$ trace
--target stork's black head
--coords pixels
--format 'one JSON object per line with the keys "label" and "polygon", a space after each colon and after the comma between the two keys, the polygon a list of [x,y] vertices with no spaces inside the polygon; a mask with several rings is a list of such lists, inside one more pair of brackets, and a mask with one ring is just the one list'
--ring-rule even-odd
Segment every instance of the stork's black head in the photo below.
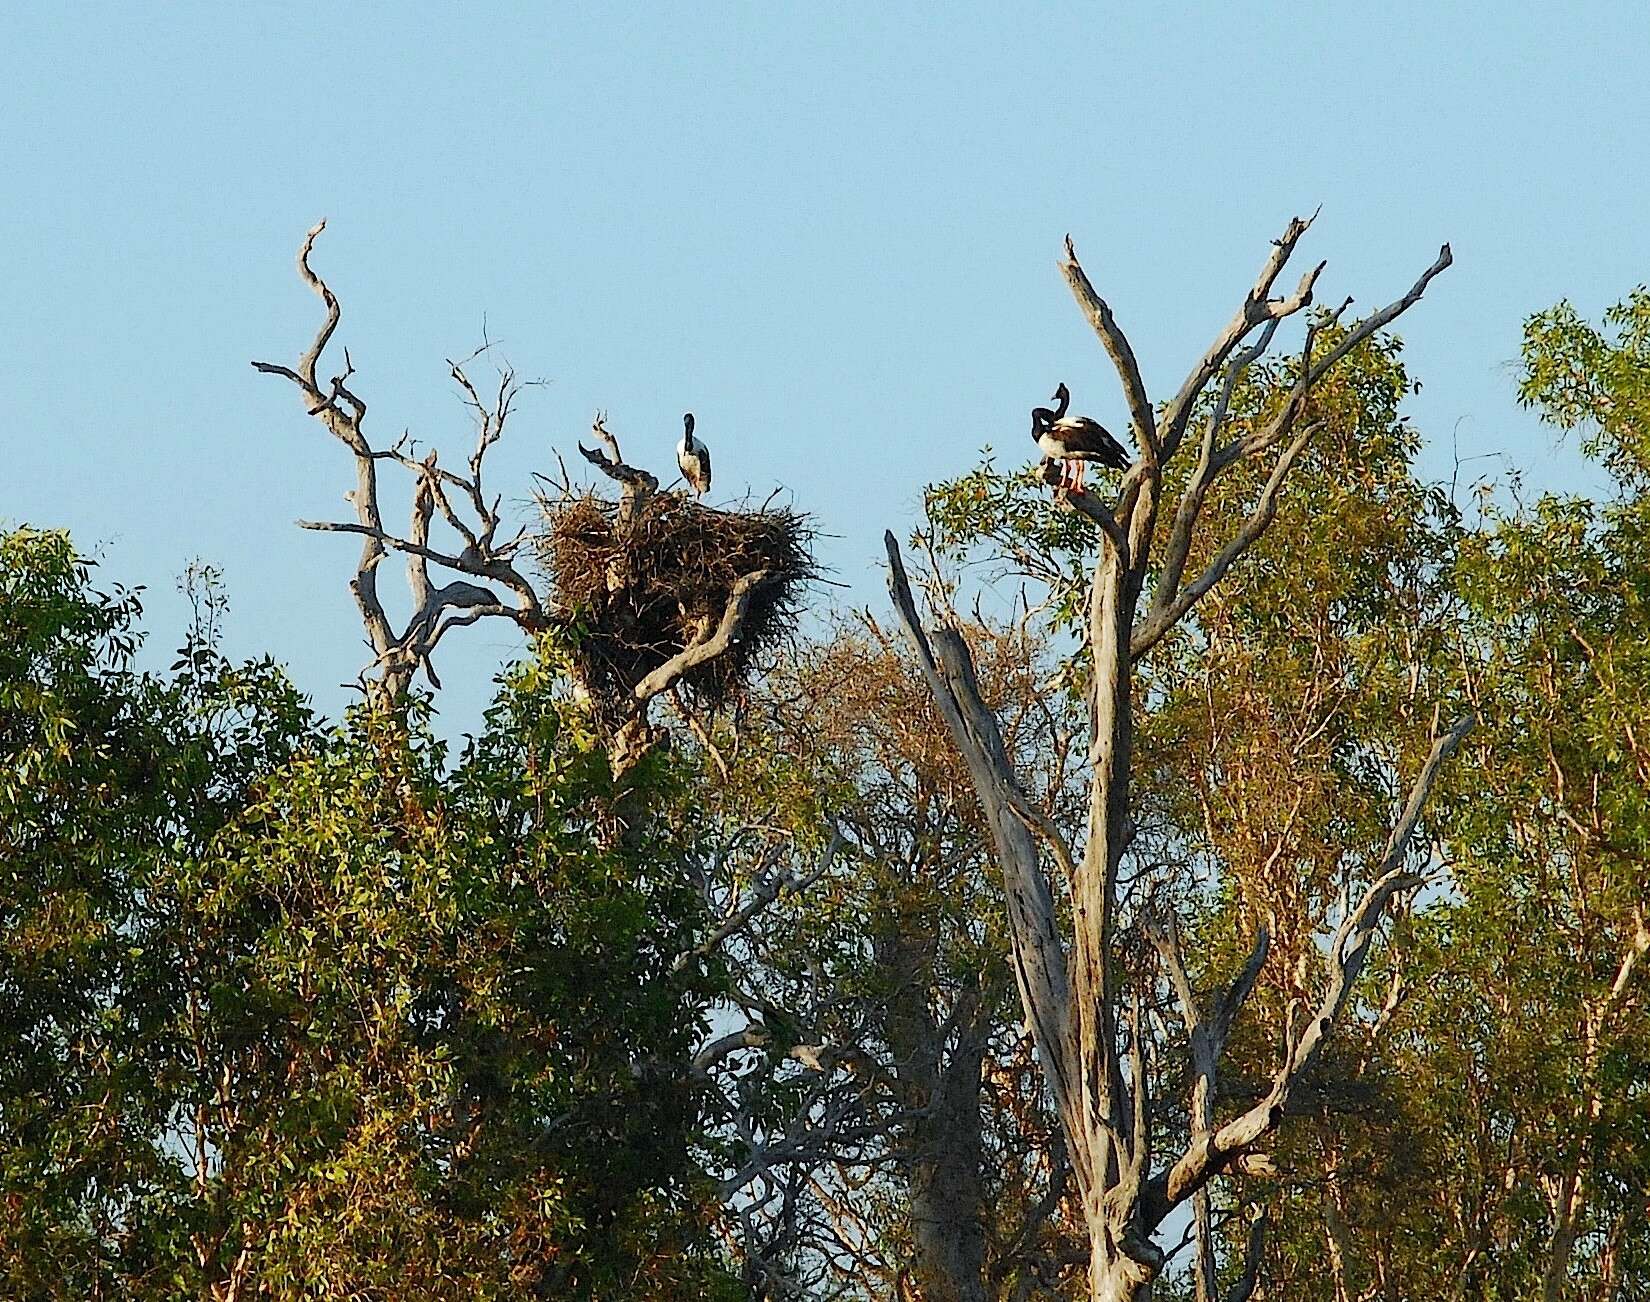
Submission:
{"label": "stork's black head", "polygon": [[684,423],[685,436],[691,440],[695,425],[695,420],[692,412],[686,412],[683,417]]}
{"label": "stork's black head", "polygon": [[1055,413],[1055,419],[1063,418],[1069,406],[1070,394],[1065,382],[1058,383],[1053,399],[1057,405],[1057,409]]}

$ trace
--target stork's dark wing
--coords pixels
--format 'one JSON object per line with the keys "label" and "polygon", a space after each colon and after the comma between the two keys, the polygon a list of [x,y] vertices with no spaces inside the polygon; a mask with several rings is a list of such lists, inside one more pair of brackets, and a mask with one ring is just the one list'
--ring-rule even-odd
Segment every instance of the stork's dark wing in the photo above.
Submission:
{"label": "stork's dark wing", "polygon": [[1078,417],[1057,423],[1056,430],[1062,435],[1071,455],[1094,461],[1113,469],[1126,470],[1132,462],[1127,451],[1110,432],[1092,418]]}

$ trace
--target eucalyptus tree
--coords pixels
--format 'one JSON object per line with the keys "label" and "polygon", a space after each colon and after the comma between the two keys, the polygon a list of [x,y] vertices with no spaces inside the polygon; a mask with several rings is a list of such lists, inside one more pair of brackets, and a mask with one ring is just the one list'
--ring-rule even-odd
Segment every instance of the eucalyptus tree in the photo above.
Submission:
{"label": "eucalyptus tree", "polygon": [[[1580,431],[1583,451],[1607,469],[1613,492],[1605,502],[1552,494],[1488,510],[1482,527],[1465,534],[1452,580],[1461,600],[1455,672],[1484,725],[1440,790],[1439,818],[1448,850],[1448,888],[1415,918],[1396,977],[1406,992],[1372,1068],[1382,1074],[1404,1151],[1383,1180],[1342,1179],[1338,1231],[1342,1287],[1332,1293],[1316,1268],[1324,1245],[1300,1242],[1283,1266],[1301,1296],[1341,1299],[1378,1291],[1485,1299],[1511,1296],[1607,1301],[1645,1296],[1650,1250],[1644,1193],[1650,1174],[1645,968],[1650,857],[1650,757],[1643,731],[1650,704],[1650,656],[1644,634],[1650,591],[1650,297],[1640,290],[1609,312],[1600,328],[1565,303],[1526,322],[1521,397],[1558,429]],[[1351,1137],[1367,1156],[1371,1136]]]}
{"label": "eucalyptus tree", "polygon": [[[1123,876],[1124,859],[1142,826],[1135,797],[1134,748],[1141,665],[1180,628],[1273,526],[1285,484],[1320,426],[1314,401],[1321,385],[1353,352],[1412,306],[1450,261],[1448,246],[1403,297],[1351,325],[1340,324],[1347,306],[1311,316],[1276,401],[1249,419],[1235,420],[1231,399],[1246,370],[1266,355],[1282,322],[1308,311],[1323,263],[1307,272],[1292,291],[1274,298],[1273,288],[1310,222],[1292,220],[1235,316],[1204,352],[1173,399],[1154,407],[1127,338],[1068,246],[1063,273],[1121,377],[1139,456],[1110,503],[1089,492],[1066,492],[1062,501],[1099,531],[1098,558],[1084,576],[1082,646],[1091,717],[1086,818],[1077,850],[1048,811],[1029,798],[998,721],[981,696],[970,644],[942,600],[926,626],[918,612],[898,545],[888,536],[892,595],[933,697],[964,760],[985,813],[1004,888],[1017,985],[1061,1124],[1089,1241],[1089,1295],[1105,1300],[1143,1298],[1163,1269],[1164,1250],[1153,1238],[1170,1212],[1246,1159],[1277,1127],[1345,1010],[1393,898],[1422,884],[1426,854],[1416,835],[1426,797],[1470,725],[1465,716],[1434,734],[1373,855],[1348,845],[1357,883],[1287,1025],[1279,1060],[1261,1097],[1223,1117],[1216,1110],[1220,1062],[1271,953],[1271,928],[1257,924],[1249,953],[1222,989],[1199,995],[1177,926]],[[1247,508],[1219,544],[1207,539],[1208,504],[1236,485],[1250,488]],[[1185,1027],[1172,1055],[1153,1048],[1149,1017],[1163,983]],[[1257,1224],[1238,1292],[1252,1288],[1262,1238]],[[1166,1123],[1162,1111],[1182,1079],[1192,1083]],[[1231,472],[1263,463],[1267,469],[1249,479]]]}
{"label": "eucalyptus tree", "polygon": [[[794,908],[769,912],[729,943],[748,1023],[720,1039],[704,1057],[707,1075],[757,1141],[732,1179],[747,1182],[746,1211],[767,1230],[762,1252],[788,1265],[793,1286],[926,1301],[1043,1296],[1067,1274],[1072,1253],[1067,1173],[1036,1078],[1006,959],[1007,945],[977,798],[936,712],[920,695],[920,670],[901,643],[867,615],[843,622],[778,665],[724,738],[726,779],[711,783],[707,802],[734,831],[784,826],[789,846],[771,831],[747,855],[802,884]],[[1078,791],[1069,779],[1083,748],[1081,716],[1074,698],[1044,694],[1039,683],[1058,666],[1038,650],[1038,627],[979,623],[982,689],[1024,753],[1043,756],[1049,804],[1072,809]],[[809,871],[826,827],[837,859],[828,876]]]}
{"label": "eucalyptus tree", "polygon": [[209,586],[199,590],[199,619],[169,679],[138,673],[140,598],[134,591],[93,589],[92,567],[63,533],[20,528],[0,534],[0,992],[0,1195],[0,1278],[13,1296],[109,1297],[161,1292],[199,1249],[187,1209],[194,1200],[184,1149],[191,1085],[201,1068],[180,1047],[179,1009],[200,976],[191,965],[214,940],[179,927],[174,877],[178,862],[201,854],[257,785],[312,735],[313,722],[299,697],[268,661],[230,667],[217,653],[211,637],[220,605]]}

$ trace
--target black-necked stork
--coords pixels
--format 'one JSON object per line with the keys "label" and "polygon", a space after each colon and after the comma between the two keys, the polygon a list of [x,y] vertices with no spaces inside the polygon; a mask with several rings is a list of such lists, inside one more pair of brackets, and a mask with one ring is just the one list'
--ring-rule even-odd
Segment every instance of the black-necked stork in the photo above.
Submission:
{"label": "black-necked stork", "polygon": [[695,419],[690,411],[684,414],[684,433],[677,450],[678,465],[684,478],[697,496],[701,497],[708,492],[711,484],[711,461],[708,449],[703,442],[696,439],[694,433]]}
{"label": "black-necked stork", "polygon": [[1061,462],[1064,472],[1060,487],[1081,490],[1085,463],[1093,461],[1113,469],[1126,470],[1130,464],[1130,457],[1122,445],[1098,422],[1086,416],[1067,416],[1070,396],[1067,386],[1061,382],[1054,395],[1055,410],[1039,407],[1032,410],[1032,437],[1047,459]]}

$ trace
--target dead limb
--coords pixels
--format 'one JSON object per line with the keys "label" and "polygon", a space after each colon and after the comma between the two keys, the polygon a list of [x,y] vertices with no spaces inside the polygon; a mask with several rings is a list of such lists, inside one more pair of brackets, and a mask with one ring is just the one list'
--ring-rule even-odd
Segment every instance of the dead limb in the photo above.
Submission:
{"label": "dead limb", "polygon": [[[484,454],[500,437],[521,387],[511,370],[501,370],[497,398],[485,405],[460,364],[448,363],[476,416],[478,436],[466,476],[440,469],[434,450],[420,460],[408,455],[404,438],[385,450],[374,449],[364,428],[368,406],[347,383],[356,371],[346,349],[343,369],[322,386],[317,371],[342,319],[339,299],[309,263],[316,240],[326,225],[322,221],[307,233],[298,254],[299,277],[324,302],[325,318],[295,367],[254,361],[255,369],[287,380],[297,388],[306,413],[317,420],[350,451],[356,467],[356,487],[345,497],[355,509],[355,522],[299,522],[306,529],[358,534],[364,542],[350,586],[375,658],[362,677],[369,697],[387,705],[403,697],[420,667],[437,686],[431,655],[446,631],[492,617],[508,619],[530,635],[560,618],[562,614],[544,601],[514,560],[523,535],[498,543],[500,499],[487,500],[482,479]],[[382,516],[377,466],[382,459],[396,462],[415,476],[409,526],[404,537],[387,529]],[[390,550],[405,555],[414,610],[399,626],[389,617],[378,590],[376,573]],[[456,554],[430,546],[430,525],[438,512],[465,543]],[[437,585],[428,572],[432,564],[461,576]],[[455,507],[448,490],[461,492],[469,519]]]}

